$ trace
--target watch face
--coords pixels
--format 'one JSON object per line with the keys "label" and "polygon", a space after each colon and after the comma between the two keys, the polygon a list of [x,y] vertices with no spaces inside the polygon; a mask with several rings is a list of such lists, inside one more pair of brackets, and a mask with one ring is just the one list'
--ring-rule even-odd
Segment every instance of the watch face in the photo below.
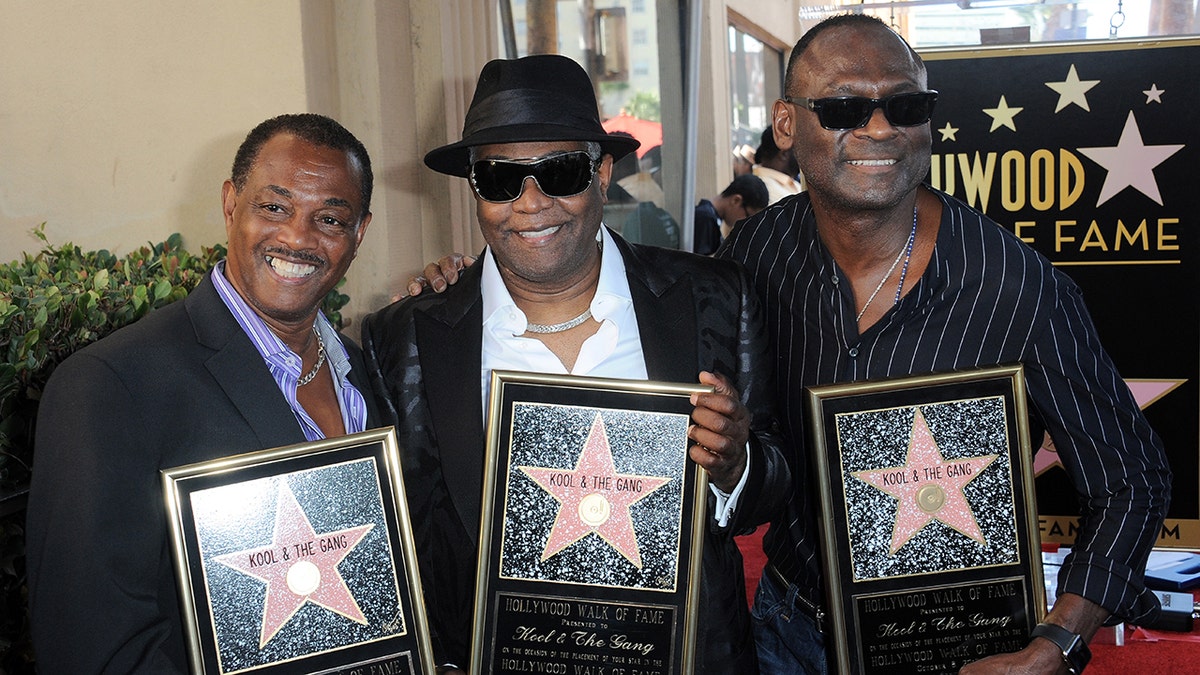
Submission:
{"label": "watch face", "polygon": [[1083,639],[1078,635],[1072,634],[1072,638],[1068,648],[1064,653],[1064,658],[1067,660],[1069,669],[1072,673],[1080,673],[1088,663],[1091,656],[1089,647]]}

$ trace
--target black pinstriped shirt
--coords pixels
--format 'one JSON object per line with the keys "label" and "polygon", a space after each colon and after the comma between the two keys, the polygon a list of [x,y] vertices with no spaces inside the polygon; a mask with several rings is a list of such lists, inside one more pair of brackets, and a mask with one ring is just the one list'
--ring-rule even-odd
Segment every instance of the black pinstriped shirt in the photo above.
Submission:
{"label": "black pinstriped shirt", "polygon": [[817,602],[821,596],[815,493],[803,447],[807,442],[804,387],[1023,362],[1033,426],[1047,429],[1083,505],[1081,532],[1060,573],[1058,591],[1078,594],[1131,621],[1154,611],[1158,603],[1141,583],[1146,559],[1158,535],[1169,502],[1170,476],[1163,448],[1099,341],[1077,285],[1036,252],[987,217],[946,194],[934,191],[944,204],[933,257],[918,284],[882,318],[859,335],[852,289],[818,237],[807,193],[782,200],[737,226],[716,255],[742,262],[762,300],[777,364],[778,402],[785,427],[796,448],[792,461],[794,493],[787,509],[774,520],[763,544],[771,563]]}

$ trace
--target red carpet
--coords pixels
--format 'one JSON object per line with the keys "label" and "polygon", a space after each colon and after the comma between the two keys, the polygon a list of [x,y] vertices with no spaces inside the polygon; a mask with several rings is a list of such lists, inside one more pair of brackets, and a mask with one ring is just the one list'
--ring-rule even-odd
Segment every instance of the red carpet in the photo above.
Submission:
{"label": "red carpet", "polygon": [[753,604],[754,594],[766,559],[761,547],[762,536],[766,531],[768,526],[764,525],[759,527],[753,534],[735,538],[744,560],[744,568],[746,580],[747,598]]}
{"label": "red carpet", "polygon": [[[1191,633],[1125,629],[1126,641],[1125,646],[1116,646],[1114,628],[1102,628],[1090,644],[1094,657],[1086,670],[1087,675],[1137,675],[1149,673],[1156,675],[1172,675],[1178,673],[1200,673],[1200,621]],[[768,527],[762,526],[754,534],[736,538],[744,559],[748,599],[752,601],[765,559],[761,546],[761,538]]]}

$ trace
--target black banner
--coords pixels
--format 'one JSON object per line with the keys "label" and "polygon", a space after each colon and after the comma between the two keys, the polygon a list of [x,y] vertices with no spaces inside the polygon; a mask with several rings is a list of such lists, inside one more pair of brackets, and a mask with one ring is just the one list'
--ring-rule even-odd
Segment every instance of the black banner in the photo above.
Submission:
{"label": "black banner", "polygon": [[[1192,124],[1200,99],[1194,67],[1200,60],[1200,41],[1193,38],[963,50],[922,51],[929,69],[929,86],[941,92],[933,121],[932,184],[978,208],[1042,253],[1080,284],[1104,344],[1154,428],[1162,436],[1175,477],[1171,506],[1159,546],[1200,547],[1200,433],[1196,421],[1200,403],[1200,318],[1197,214],[1200,200],[1194,177],[1200,154]],[[1048,438],[1033,458],[1042,540],[1072,543],[1076,533],[1078,509],[1075,494]]]}

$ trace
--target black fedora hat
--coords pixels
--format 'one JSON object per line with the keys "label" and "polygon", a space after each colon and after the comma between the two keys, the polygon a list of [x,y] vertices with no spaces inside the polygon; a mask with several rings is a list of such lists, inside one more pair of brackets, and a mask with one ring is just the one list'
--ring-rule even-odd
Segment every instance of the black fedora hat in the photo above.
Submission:
{"label": "black fedora hat", "polygon": [[601,125],[596,99],[588,75],[576,62],[562,55],[542,54],[511,60],[492,60],[483,67],[466,117],[461,141],[431,150],[424,158],[425,165],[436,171],[465,178],[469,172],[469,148],[486,144],[544,141],[593,141],[599,143],[603,152],[618,159],[637,149],[641,143],[629,136],[608,134]]}

